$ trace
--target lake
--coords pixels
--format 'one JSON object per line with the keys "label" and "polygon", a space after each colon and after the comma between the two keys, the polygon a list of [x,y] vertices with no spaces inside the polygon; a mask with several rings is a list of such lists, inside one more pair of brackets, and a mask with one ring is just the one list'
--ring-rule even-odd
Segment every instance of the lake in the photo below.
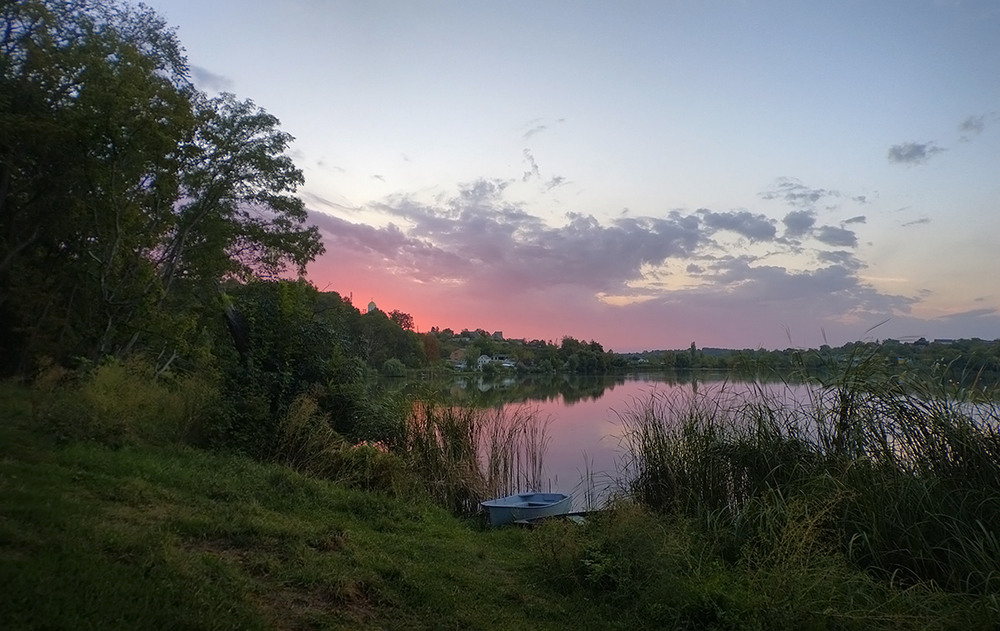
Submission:
{"label": "lake", "polygon": [[[409,383],[406,388],[422,396],[431,396],[445,402],[481,406],[522,406],[532,411],[545,426],[547,441],[542,460],[542,490],[567,493],[574,496],[574,508],[579,510],[601,502],[623,477],[622,419],[620,415],[653,396],[685,401],[697,396],[715,399],[737,398],[755,388],[753,382],[735,379],[727,373],[689,373],[682,375],[662,373],[637,373],[593,376],[576,375],[508,376],[491,380],[480,377],[458,377],[446,382],[432,380],[422,383]],[[772,391],[799,397],[804,396],[805,387],[787,387],[779,382],[766,387]]]}
{"label": "lake", "polygon": [[[575,510],[597,506],[628,477],[624,471],[623,416],[654,397],[659,402],[669,401],[684,410],[693,402],[708,409],[736,410],[741,402],[769,400],[768,409],[790,412],[805,409],[810,413],[794,416],[807,422],[799,427],[807,440],[820,440],[817,427],[808,423],[818,405],[834,415],[838,405],[835,392],[804,384],[775,381],[760,383],[727,373],[692,372],[686,373],[640,373],[592,376],[574,375],[553,375],[501,376],[491,380],[477,375],[395,383],[392,388],[407,391],[408,396],[451,404],[530,411],[544,427],[546,440],[539,471],[531,469],[538,490],[573,494]],[[969,402],[944,391],[944,399],[937,394],[922,400],[918,391],[906,404],[920,406],[920,414],[967,417],[991,434],[1000,431],[1000,405],[996,402]],[[876,398],[866,409],[893,426],[893,406]],[[893,445],[900,435],[887,437]],[[816,397],[824,397],[821,406]]]}

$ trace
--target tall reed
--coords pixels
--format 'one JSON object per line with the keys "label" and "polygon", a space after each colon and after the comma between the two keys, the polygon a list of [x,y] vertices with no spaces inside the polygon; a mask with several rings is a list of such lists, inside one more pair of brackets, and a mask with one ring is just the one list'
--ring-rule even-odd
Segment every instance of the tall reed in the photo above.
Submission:
{"label": "tall reed", "polygon": [[808,385],[806,401],[782,396],[759,385],[741,395],[728,389],[683,399],[656,394],[637,402],[621,416],[625,427],[623,476],[634,499],[657,510],[694,516],[727,542],[734,559],[762,545],[792,545],[767,535],[790,519],[785,507],[806,505],[823,514],[824,539],[837,542],[839,552],[860,566],[883,576],[915,582],[928,581],[960,591],[995,591],[1000,589],[1000,426],[997,404],[969,390],[957,391],[933,380],[889,372],[866,346]]}
{"label": "tall reed", "polygon": [[487,409],[456,406],[443,406],[427,402],[415,404],[407,424],[405,446],[406,456],[416,474],[436,501],[459,514],[470,515],[478,512],[479,503],[488,498],[525,490],[539,490],[543,482],[542,460],[548,441],[547,429],[548,419],[540,419],[534,409],[524,406],[507,406]]}

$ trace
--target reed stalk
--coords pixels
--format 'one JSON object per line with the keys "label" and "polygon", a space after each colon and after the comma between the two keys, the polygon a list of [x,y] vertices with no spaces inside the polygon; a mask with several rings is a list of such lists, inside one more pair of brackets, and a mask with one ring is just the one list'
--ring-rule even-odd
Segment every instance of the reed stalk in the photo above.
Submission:
{"label": "reed stalk", "polygon": [[407,457],[413,470],[434,500],[459,514],[470,515],[479,512],[479,502],[489,498],[529,490],[540,490],[543,483],[542,459],[548,443],[547,427],[549,420],[540,418],[535,410],[526,406],[507,406],[487,409],[455,406],[443,406],[422,401],[415,405],[407,424],[405,447]]}
{"label": "reed stalk", "polygon": [[862,568],[883,576],[915,582],[926,581],[963,591],[988,591],[1000,588],[1000,533],[1000,426],[997,402],[970,388],[957,391],[927,378],[890,374],[864,349],[842,360],[838,370],[810,383],[807,404],[758,386],[741,395],[726,389],[685,399],[655,393],[631,406],[621,417],[625,429],[622,477],[633,498],[654,510],[695,517],[729,543],[737,558],[747,548],[772,558],[781,551],[758,552],[763,541],[785,548],[794,544],[767,535],[788,521],[787,506],[820,506],[825,518],[814,525],[824,528],[823,541],[837,541],[840,552]]}

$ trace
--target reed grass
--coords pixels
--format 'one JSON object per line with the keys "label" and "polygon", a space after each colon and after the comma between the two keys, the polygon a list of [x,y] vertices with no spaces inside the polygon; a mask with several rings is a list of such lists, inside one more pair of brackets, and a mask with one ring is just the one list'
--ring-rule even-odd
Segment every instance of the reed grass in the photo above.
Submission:
{"label": "reed grass", "polygon": [[954,591],[987,594],[1000,592],[1000,415],[996,401],[975,388],[958,389],[925,376],[890,374],[871,349],[865,347],[833,364],[825,377],[809,382],[807,402],[758,386],[745,393],[724,389],[683,399],[654,393],[620,415],[626,428],[622,475],[633,499],[657,511],[693,517],[711,531],[730,561],[796,556],[795,550],[810,550],[817,540],[870,574],[909,585],[929,582]]}
{"label": "reed grass", "polygon": [[547,429],[548,419],[541,419],[533,408],[525,406],[505,406],[501,408],[478,408],[440,405],[421,401],[415,405],[406,427],[405,455],[413,472],[436,502],[461,515],[473,515],[479,512],[479,503],[485,499],[527,490],[542,490],[542,460],[548,441]]}

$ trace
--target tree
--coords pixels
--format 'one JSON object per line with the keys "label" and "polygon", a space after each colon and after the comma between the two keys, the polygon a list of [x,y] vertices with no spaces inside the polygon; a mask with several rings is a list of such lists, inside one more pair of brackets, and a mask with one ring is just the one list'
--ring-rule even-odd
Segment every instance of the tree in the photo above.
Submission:
{"label": "tree", "polygon": [[427,362],[432,364],[441,359],[441,344],[438,338],[433,334],[426,334],[421,337],[424,349],[424,354]]}
{"label": "tree", "polygon": [[231,93],[212,99],[197,94],[193,99],[199,124],[190,144],[182,148],[186,156],[181,177],[181,199],[175,207],[176,222],[165,241],[158,261],[160,274],[167,289],[177,277],[215,280],[222,277],[274,279],[291,266],[302,276],[306,264],[325,251],[316,226],[306,226],[307,215],[302,200],[292,195],[303,180],[302,173],[285,153],[293,137],[278,128],[279,121],[249,100],[239,102]]}
{"label": "tree", "polygon": [[414,324],[413,317],[409,314],[394,309],[389,315],[389,318],[404,330],[410,331],[414,331]]}
{"label": "tree", "polygon": [[0,51],[0,308],[4,313],[1,337],[5,359],[17,358],[22,365],[28,354],[98,356],[126,343],[128,327],[150,312],[154,276],[148,254],[155,248],[176,193],[177,147],[191,131],[190,107],[184,92],[187,69],[175,36],[151,10],[90,1],[27,0],[3,3]]}
{"label": "tree", "polygon": [[211,100],[190,85],[187,65],[173,31],[150,8],[135,8],[112,0],[24,0],[0,4],[0,354],[3,371],[26,370],[33,356],[48,355],[63,361],[78,356],[94,359],[107,354],[123,356],[137,349],[180,348],[200,333],[198,309],[219,309],[214,288],[220,279],[274,278],[290,269],[299,272],[324,250],[316,227],[307,226],[303,203],[293,195],[303,176],[285,153],[292,138],[278,129],[278,120],[249,102],[226,95]]}

